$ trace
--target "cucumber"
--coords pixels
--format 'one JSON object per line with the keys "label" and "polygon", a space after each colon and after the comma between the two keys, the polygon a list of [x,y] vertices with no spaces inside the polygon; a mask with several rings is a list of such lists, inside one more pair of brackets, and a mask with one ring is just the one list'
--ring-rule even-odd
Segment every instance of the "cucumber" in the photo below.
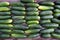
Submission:
{"label": "cucumber", "polygon": [[60,13],[60,9],[55,9],[54,12],[56,13]]}
{"label": "cucumber", "polygon": [[42,6],[42,5],[37,8],[40,10],[53,10],[54,8],[50,6]]}
{"label": "cucumber", "polygon": [[0,7],[0,11],[8,11],[11,10],[7,7]]}
{"label": "cucumber", "polygon": [[0,29],[0,32],[7,33],[11,33],[11,30],[7,29]]}
{"label": "cucumber", "polygon": [[54,14],[55,18],[56,18],[60,16],[60,13],[56,13]]}
{"label": "cucumber", "polygon": [[27,21],[27,24],[39,24],[39,21]]}
{"label": "cucumber", "polygon": [[15,21],[15,19],[20,19],[18,20],[23,19],[26,17],[22,16],[14,16],[12,17]]}
{"label": "cucumber", "polygon": [[47,19],[49,20],[41,20],[41,22],[39,23],[43,24],[47,23],[51,23],[51,20]]}
{"label": "cucumber", "polygon": [[38,12],[38,8],[32,7],[28,7],[26,10],[29,12]]}
{"label": "cucumber", "polygon": [[3,6],[5,7],[10,5],[10,3],[8,2],[0,2],[0,7],[4,7]]}
{"label": "cucumber", "polygon": [[27,12],[27,15],[30,16],[38,16],[39,14],[39,12]]}
{"label": "cucumber", "polygon": [[37,33],[41,30],[39,29],[31,29],[29,30],[25,30],[25,34],[32,34]]}
{"label": "cucumber", "polygon": [[41,2],[43,3],[38,3],[42,5],[53,6],[55,5],[54,2]]}
{"label": "cucumber", "polygon": [[24,11],[26,9],[23,7],[11,7],[12,10]]}
{"label": "cucumber", "polygon": [[13,23],[25,23],[27,21],[25,20],[14,20]]}
{"label": "cucumber", "polygon": [[26,18],[24,19],[29,20],[40,20],[40,17],[38,16],[26,16]]}
{"label": "cucumber", "polygon": [[2,34],[1,33],[0,38],[9,38],[11,36],[8,34]]}
{"label": "cucumber", "polygon": [[60,5],[55,5],[55,8],[60,9]]}
{"label": "cucumber", "polygon": [[38,7],[40,5],[36,3],[26,3],[26,6],[29,7]]}
{"label": "cucumber", "polygon": [[52,22],[60,24],[60,20],[55,18],[51,20],[53,21]]}
{"label": "cucumber", "polygon": [[42,27],[38,24],[31,24],[27,26],[30,28],[35,28],[38,29],[36,28],[40,29]]}
{"label": "cucumber", "polygon": [[50,11],[46,10],[48,11],[44,11],[40,12],[40,15],[43,16],[48,15],[52,15],[53,13],[53,12],[49,10]]}
{"label": "cucumber", "polygon": [[20,33],[24,34],[24,31],[22,30],[13,30],[12,33],[16,33],[20,34]]}
{"label": "cucumber", "polygon": [[55,28],[59,27],[59,24],[53,23],[46,23],[48,24],[43,24],[44,27],[49,28]]}
{"label": "cucumber", "polygon": [[59,38],[60,40],[60,34],[52,33],[52,36],[55,38]]}
{"label": "cucumber", "polygon": [[10,16],[0,16],[0,19],[10,19],[12,17]]}
{"label": "cucumber", "polygon": [[19,24],[15,24],[13,28],[16,29],[23,29],[24,30],[29,28],[27,27]]}
{"label": "cucumber", "polygon": [[3,15],[6,16],[10,15],[12,13],[8,12],[0,12],[0,15],[3,16]]}
{"label": "cucumber", "polygon": [[51,34],[42,34],[42,37],[45,38],[50,38],[51,36]]}
{"label": "cucumber", "polygon": [[13,27],[13,25],[11,24],[0,24],[0,28],[3,29],[1,28],[8,29],[9,29]]}
{"label": "cucumber", "polygon": [[14,7],[24,7],[24,4],[21,2],[11,2],[10,5]]}
{"label": "cucumber", "polygon": [[60,5],[60,1],[56,1],[55,4]]}
{"label": "cucumber", "polygon": [[29,38],[35,38],[39,36],[41,34],[32,34],[27,37]]}
{"label": "cucumber", "polygon": [[6,20],[0,20],[0,23],[12,23],[12,19],[8,19]]}
{"label": "cucumber", "polygon": [[31,2],[32,3],[36,1],[34,0],[21,0],[21,2],[29,2],[27,3]]}
{"label": "cucumber", "polygon": [[43,16],[40,18],[45,19],[52,19],[53,17],[53,15],[46,15],[48,16]]}
{"label": "cucumber", "polygon": [[27,13],[24,11],[20,11],[12,10],[12,12],[11,10],[12,14],[16,15],[21,16],[25,15]]}
{"label": "cucumber", "polygon": [[56,29],[55,32],[55,33],[60,34],[60,29]]}
{"label": "cucumber", "polygon": [[54,32],[54,29],[52,28],[50,29],[45,29],[40,31],[40,33],[50,33]]}
{"label": "cucumber", "polygon": [[12,37],[17,38],[25,38],[28,37],[24,34],[11,34]]}

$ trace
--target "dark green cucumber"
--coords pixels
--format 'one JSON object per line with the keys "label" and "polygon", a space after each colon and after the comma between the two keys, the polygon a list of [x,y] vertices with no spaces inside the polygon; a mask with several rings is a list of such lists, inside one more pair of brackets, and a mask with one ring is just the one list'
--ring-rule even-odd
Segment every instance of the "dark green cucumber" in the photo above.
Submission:
{"label": "dark green cucumber", "polygon": [[7,29],[9,29],[14,26],[11,24],[0,24],[0,28],[3,29],[1,28]]}
{"label": "dark green cucumber", "polygon": [[42,34],[42,37],[45,38],[50,38],[51,36],[51,34]]}
{"label": "dark green cucumber", "polygon": [[24,19],[26,17],[22,16],[14,16],[11,18],[16,19]]}
{"label": "dark green cucumber", "polygon": [[8,11],[11,10],[7,7],[0,7],[0,11]]}
{"label": "dark green cucumber", "polygon": [[59,38],[60,40],[60,34],[52,33],[52,36],[55,38]]}
{"label": "dark green cucumber", "polygon": [[19,24],[15,24],[13,28],[16,29],[23,29],[24,30],[29,28],[27,27]]}
{"label": "dark green cucumber", "polygon": [[12,17],[10,16],[0,16],[0,19],[10,19]]}
{"label": "dark green cucumber", "polygon": [[10,3],[8,2],[0,2],[0,7],[4,7],[3,6],[5,7],[10,5]]}
{"label": "dark green cucumber", "polygon": [[47,11],[49,10],[40,12],[40,15],[43,16],[48,15],[52,15],[54,13],[51,11]]}
{"label": "dark green cucumber", "polygon": [[17,38],[26,38],[26,35],[24,34],[11,34],[12,37]]}
{"label": "dark green cucumber", "polygon": [[8,12],[0,12],[1,17],[2,15],[6,15],[4,16],[9,15],[12,13]]}
{"label": "dark green cucumber", "polygon": [[31,24],[27,26],[30,28],[36,28],[40,29],[42,27],[38,24]]}
{"label": "dark green cucumber", "polygon": [[55,32],[55,33],[60,34],[60,29],[56,29]]}
{"label": "dark green cucumber", "polygon": [[20,2],[11,2],[10,5],[16,7],[22,6],[20,7],[24,6],[24,4]]}
{"label": "dark green cucumber", "polygon": [[26,12],[22,11],[18,11],[12,10],[12,14],[17,15],[21,16],[20,15],[22,16],[26,14]]}
{"label": "dark green cucumber", "polygon": [[1,33],[0,38],[9,38],[11,36],[8,34],[2,34]]}
{"label": "dark green cucumber", "polygon": [[60,5],[55,5],[55,8],[60,9]]}
{"label": "dark green cucumber", "polygon": [[50,6],[42,6],[42,5],[37,8],[40,10],[53,10],[54,8]]}
{"label": "dark green cucumber", "polygon": [[42,33],[50,33],[54,32],[54,29],[50,28],[52,29],[46,29],[39,31]]}
{"label": "dark green cucumber", "polygon": [[27,15],[30,16],[38,16],[39,14],[39,12],[27,12]]}
{"label": "dark green cucumber", "polygon": [[40,17],[38,16],[26,16],[26,20],[40,20]]}
{"label": "dark green cucumber", "polygon": [[51,23],[51,20],[43,20],[39,23],[43,24],[47,23]]}
{"label": "dark green cucumber", "polygon": [[0,20],[0,23],[12,23],[12,19],[8,19],[6,20]]}
{"label": "dark green cucumber", "polygon": [[40,5],[36,3],[27,3],[26,6],[31,7],[38,7]]}
{"label": "dark green cucumber", "polygon": [[56,18],[60,16],[60,13],[55,13],[54,15]]}
{"label": "dark green cucumber", "polygon": [[37,33],[41,30],[39,29],[29,29],[31,30],[27,30],[26,29],[25,34],[29,34],[34,33],[32,34]]}
{"label": "dark green cucumber", "polygon": [[51,20],[53,21],[52,22],[60,24],[60,20],[55,18]]}
{"label": "dark green cucumber", "polygon": [[29,6],[26,10],[29,12],[32,12],[30,11],[34,12],[38,12],[38,8],[30,7]]}
{"label": "dark green cucumber", "polygon": [[25,23],[27,21],[25,20],[14,20],[13,24],[14,23]]}
{"label": "dark green cucumber", "polygon": [[39,24],[39,21],[27,21],[27,24]]}
{"label": "dark green cucumber", "polygon": [[11,7],[12,10],[16,10],[23,11],[25,10],[25,7]]}
{"label": "dark green cucumber", "polygon": [[7,29],[0,29],[0,32],[7,33],[11,33],[11,30]]}
{"label": "dark green cucumber", "polygon": [[29,2],[27,3],[31,2],[32,3],[36,1],[34,0],[21,0],[21,2]]}
{"label": "dark green cucumber", "polygon": [[32,34],[27,37],[29,38],[34,38],[39,37],[40,34]]}
{"label": "dark green cucumber", "polygon": [[56,13],[60,13],[60,9],[55,9],[54,12]]}
{"label": "dark green cucumber", "polygon": [[24,31],[22,30],[14,30],[11,32],[16,33],[20,34],[20,33],[24,34]]}
{"label": "dark green cucumber", "polygon": [[52,6],[56,5],[54,3],[54,2],[43,2],[39,4],[43,5]]}
{"label": "dark green cucumber", "polygon": [[48,24],[43,24],[44,27],[49,28],[55,28],[59,27],[59,24],[53,23],[46,23]]}
{"label": "dark green cucumber", "polygon": [[52,19],[53,17],[53,15],[46,15],[48,16],[43,16],[40,18],[45,19]]}

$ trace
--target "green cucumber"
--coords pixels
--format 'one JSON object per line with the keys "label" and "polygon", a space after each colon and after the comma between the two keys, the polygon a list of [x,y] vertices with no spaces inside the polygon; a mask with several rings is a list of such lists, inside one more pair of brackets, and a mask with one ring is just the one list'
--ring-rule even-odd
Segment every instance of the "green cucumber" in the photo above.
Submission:
{"label": "green cucumber", "polygon": [[55,32],[58,34],[60,34],[60,29],[56,29]]}
{"label": "green cucumber", "polygon": [[10,16],[0,16],[0,19],[10,19],[12,17]]}
{"label": "green cucumber", "polygon": [[1,33],[0,38],[9,38],[11,36],[8,34],[2,34]]}
{"label": "green cucumber", "polygon": [[54,13],[51,11],[47,11],[49,10],[40,12],[40,15],[43,16],[48,15],[52,15]]}
{"label": "green cucumber", "polygon": [[13,30],[12,33],[16,33],[20,34],[20,33],[24,34],[24,31],[22,30]]}
{"label": "green cucumber", "polygon": [[24,34],[11,34],[12,37],[17,38],[26,38],[26,35]]}
{"label": "green cucumber", "polygon": [[14,16],[11,18],[16,19],[24,19],[26,17],[22,16]]}
{"label": "green cucumber", "polygon": [[38,12],[38,8],[30,7],[29,6],[26,10],[29,12],[32,12],[30,11],[34,12]]}
{"label": "green cucumber", "polygon": [[60,16],[60,13],[56,13],[54,14],[55,18],[56,18]]}
{"label": "green cucumber", "polygon": [[25,20],[14,20],[13,23],[25,23],[27,21]]}
{"label": "green cucumber", "polygon": [[23,7],[11,7],[12,10],[16,10],[23,11],[26,9]]}
{"label": "green cucumber", "polygon": [[25,34],[32,34],[37,33],[41,30],[39,29],[31,29],[29,30],[25,30]]}
{"label": "green cucumber", "polygon": [[40,5],[36,3],[27,3],[26,6],[31,7],[38,7]]}
{"label": "green cucumber", "polygon": [[21,7],[19,6],[24,7],[24,4],[21,2],[11,2],[10,5],[16,7]]}
{"label": "green cucumber", "polygon": [[14,26],[11,24],[0,24],[0,28],[3,29],[1,28],[7,29],[9,29]]}
{"label": "green cucumber", "polygon": [[27,37],[29,38],[35,38],[39,36],[41,34],[32,34]]}
{"label": "green cucumber", "polygon": [[51,36],[51,34],[42,34],[42,37],[45,38],[50,38]]}
{"label": "green cucumber", "polygon": [[32,3],[36,1],[34,0],[21,0],[21,2],[29,2],[27,3],[31,2]]}
{"label": "green cucumber", "polygon": [[31,24],[27,26],[30,28],[36,28],[40,29],[42,27],[38,24]]}
{"label": "green cucumber", "polygon": [[12,19],[8,19],[6,20],[0,20],[0,23],[12,23]]}
{"label": "green cucumber", "polygon": [[60,5],[55,5],[55,8],[60,9]]}
{"label": "green cucumber", "polygon": [[26,16],[26,20],[40,20],[40,17],[38,16]]}
{"label": "green cucumber", "polygon": [[30,16],[38,16],[39,14],[39,12],[27,12],[27,15]]}
{"label": "green cucumber", "polygon": [[54,8],[50,6],[42,6],[42,5],[37,8],[40,10],[53,10]]}
{"label": "green cucumber", "polygon": [[40,18],[45,19],[52,19],[53,17],[53,15],[46,15],[48,16],[43,16]]}
{"label": "green cucumber", "polygon": [[7,7],[0,7],[0,11],[8,11],[11,10]]}
{"label": "green cucumber", "polygon": [[26,12],[24,11],[18,11],[12,10],[12,14],[22,16],[26,14]]}
{"label": "green cucumber", "polygon": [[3,6],[5,7],[10,5],[10,3],[8,2],[0,2],[0,7],[4,7]]}
{"label": "green cucumber", "polygon": [[39,24],[39,21],[27,21],[27,24]]}
{"label": "green cucumber", "polygon": [[54,12],[56,13],[60,13],[60,9],[55,9]]}
{"label": "green cucumber", "polygon": [[59,27],[59,24],[53,23],[46,23],[48,24],[43,24],[44,27],[49,28],[55,28]]}
{"label": "green cucumber", "polygon": [[2,15],[6,15],[4,16],[8,15],[7,16],[11,14],[10,12],[0,12],[1,17]]}
{"label": "green cucumber", "polygon": [[39,31],[42,33],[50,33],[54,32],[54,29],[50,28],[52,29],[46,29]]}

